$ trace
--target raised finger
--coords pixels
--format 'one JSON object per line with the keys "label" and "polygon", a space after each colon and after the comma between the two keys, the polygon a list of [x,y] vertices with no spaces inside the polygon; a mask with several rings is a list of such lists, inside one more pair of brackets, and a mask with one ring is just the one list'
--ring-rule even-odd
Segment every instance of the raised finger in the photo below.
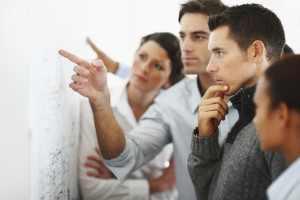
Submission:
{"label": "raised finger", "polygon": [[60,50],[58,51],[60,55],[66,58],[72,62],[83,67],[88,68],[89,66],[89,62],[86,61],[67,51],[63,50]]}
{"label": "raised finger", "polygon": [[210,86],[207,90],[203,97],[201,98],[204,99],[208,99],[213,97],[217,95],[216,94],[220,92],[224,92],[228,90],[228,86],[224,85],[213,85],[215,86]]}

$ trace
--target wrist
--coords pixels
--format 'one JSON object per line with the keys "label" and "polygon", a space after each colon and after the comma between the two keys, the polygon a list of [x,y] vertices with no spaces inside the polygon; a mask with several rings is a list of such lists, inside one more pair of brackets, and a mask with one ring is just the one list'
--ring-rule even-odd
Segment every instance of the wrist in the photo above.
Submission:
{"label": "wrist", "polygon": [[103,91],[99,92],[95,95],[95,98],[89,98],[89,101],[92,109],[95,110],[101,110],[105,108],[107,108],[107,106],[110,106],[110,94],[108,88],[104,89]]}
{"label": "wrist", "polygon": [[207,137],[211,136],[214,132],[215,131],[209,131],[200,129],[198,127],[199,127],[202,127],[198,125],[193,131],[193,134],[200,137]]}

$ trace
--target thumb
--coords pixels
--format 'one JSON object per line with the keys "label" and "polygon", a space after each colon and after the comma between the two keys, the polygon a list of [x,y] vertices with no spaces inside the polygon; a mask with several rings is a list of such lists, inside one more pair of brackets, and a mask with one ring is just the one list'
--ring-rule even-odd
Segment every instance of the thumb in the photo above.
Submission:
{"label": "thumb", "polygon": [[97,59],[92,61],[90,67],[91,65],[91,68],[97,71],[102,70],[107,71],[105,66],[102,60],[101,59]]}
{"label": "thumb", "polygon": [[97,68],[105,66],[104,65],[104,64],[102,60],[100,59],[95,59],[97,60],[93,60],[91,63],[92,66]]}

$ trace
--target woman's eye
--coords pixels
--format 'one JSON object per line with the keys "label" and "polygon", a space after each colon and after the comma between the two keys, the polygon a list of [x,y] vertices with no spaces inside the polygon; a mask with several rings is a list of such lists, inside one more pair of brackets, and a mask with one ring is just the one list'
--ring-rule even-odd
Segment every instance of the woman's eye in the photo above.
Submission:
{"label": "woman's eye", "polygon": [[146,56],[143,54],[139,54],[139,56],[142,60],[145,59]]}
{"label": "woman's eye", "polygon": [[163,70],[163,67],[161,65],[157,64],[155,64],[155,68],[159,70]]}

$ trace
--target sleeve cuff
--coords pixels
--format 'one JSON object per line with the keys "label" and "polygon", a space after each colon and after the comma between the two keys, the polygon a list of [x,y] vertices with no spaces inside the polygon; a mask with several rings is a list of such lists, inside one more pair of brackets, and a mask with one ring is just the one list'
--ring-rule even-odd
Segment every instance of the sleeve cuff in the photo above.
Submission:
{"label": "sleeve cuff", "polygon": [[116,72],[115,71],[115,75],[119,76],[120,78],[124,79],[129,77],[130,69],[130,67],[126,65],[125,65],[122,63],[118,62],[118,68]]}
{"label": "sleeve cuff", "polygon": [[203,137],[198,136],[198,127],[196,127],[193,132],[191,145],[191,149],[193,153],[204,159],[214,159],[219,158],[221,149],[218,143],[218,138],[219,132],[218,130],[213,134],[211,136]]}
{"label": "sleeve cuff", "polygon": [[128,181],[129,191],[129,199],[135,199],[148,200],[150,197],[149,193],[150,193],[149,185],[147,180],[143,179],[137,180],[139,179],[134,180],[130,179],[132,180]]}

